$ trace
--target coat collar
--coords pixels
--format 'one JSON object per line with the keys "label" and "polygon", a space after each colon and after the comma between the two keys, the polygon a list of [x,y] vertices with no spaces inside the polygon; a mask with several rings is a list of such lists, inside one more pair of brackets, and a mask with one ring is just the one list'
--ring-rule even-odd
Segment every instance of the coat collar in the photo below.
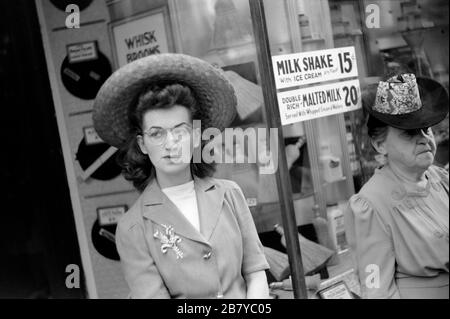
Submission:
{"label": "coat collar", "polygon": [[[425,186],[421,187],[417,186],[412,183],[406,182],[395,173],[389,165],[386,165],[382,168],[377,170],[376,173],[381,174],[387,177],[393,181],[396,184],[391,193],[393,199],[398,200],[402,200],[406,197],[428,197],[432,187],[435,190],[439,190],[438,182],[434,176],[431,172],[429,167],[425,172],[425,175],[427,179]],[[409,184],[408,187],[405,185]]]}
{"label": "coat collar", "polygon": [[199,213],[200,225],[200,231],[199,233],[178,209],[174,203],[163,193],[156,179],[153,179],[142,194],[142,208],[143,216],[159,224],[170,225],[174,227],[174,232],[182,236],[190,239],[208,244],[222,210],[224,194],[224,189],[217,184],[213,178],[202,178],[194,177],[194,185],[196,193]]}

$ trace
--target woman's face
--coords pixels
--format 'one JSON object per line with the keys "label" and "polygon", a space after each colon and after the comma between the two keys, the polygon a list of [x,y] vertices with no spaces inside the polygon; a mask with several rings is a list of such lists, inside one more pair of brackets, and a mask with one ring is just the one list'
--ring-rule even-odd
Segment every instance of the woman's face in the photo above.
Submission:
{"label": "woman's face", "polygon": [[144,134],[138,137],[138,141],[140,148],[143,153],[148,155],[157,172],[169,175],[177,174],[185,170],[190,169],[190,161],[192,157],[192,149],[191,145],[192,135],[192,120],[190,110],[180,105],[176,105],[167,109],[148,110],[144,115],[142,127]]}
{"label": "woman's face", "polygon": [[410,172],[418,172],[425,171],[433,163],[436,150],[436,146],[433,134],[431,128],[426,129],[408,130],[403,130],[391,127],[389,127],[386,139],[382,144],[383,150],[387,156],[388,162],[394,164],[403,169]]}

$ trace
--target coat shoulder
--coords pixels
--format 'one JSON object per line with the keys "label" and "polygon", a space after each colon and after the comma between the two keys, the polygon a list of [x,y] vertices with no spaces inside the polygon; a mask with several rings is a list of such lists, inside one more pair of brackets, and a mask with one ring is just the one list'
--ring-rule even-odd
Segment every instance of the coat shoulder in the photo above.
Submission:
{"label": "coat shoulder", "polygon": [[353,195],[350,200],[351,206],[354,211],[365,212],[370,212],[374,211],[383,221],[388,222],[391,218],[391,211],[396,205],[400,203],[406,194],[403,188],[398,185],[394,179],[389,176],[389,173],[382,168],[376,171],[374,175],[369,180],[361,189],[358,194]]}
{"label": "coat shoulder", "polygon": [[118,224],[118,228],[124,231],[127,231],[134,227],[135,225],[139,224],[142,219],[142,201],[141,196],[140,196],[126,213],[119,219]]}
{"label": "coat shoulder", "polygon": [[378,169],[375,173],[364,185],[358,193],[359,195],[369,199],[389,198],[392,192],[396,188],[396,184],[394,180],[388,177],[388,174],[382,169]]}
{"label": "coat shoulder", "polygon": [[224,179],[212,178],[213,183],[222,188],[225,190],[234,189],[240,190],[241,189],[237,183],[231,180]]}
{"label": "coat shoulder", "polygon": [[445,169],[435,165],[432,165],[428,170],[428,171],[432,176],[432,177],[438,181],[441,181],[447,184],[449,183],[449,173]]}

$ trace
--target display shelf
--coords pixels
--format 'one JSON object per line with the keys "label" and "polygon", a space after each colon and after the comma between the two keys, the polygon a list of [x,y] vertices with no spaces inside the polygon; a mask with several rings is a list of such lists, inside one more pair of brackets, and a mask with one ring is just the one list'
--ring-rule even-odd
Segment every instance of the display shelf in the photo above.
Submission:
{"label": "display shelf", "polygon": [[363,36],[362,32],[358,32],[358,30],[354,30],[349,33],[343,34],[336,34],[332,37],[336,40],[337,39],[347,38],[351,37],[351,38]]}
{"label": "display shelf", "polygon": [[310,43],[325,42],[325,39],[323,38],[309,38],[311,39],[306,38],[302,38],[302,43]]}
{"label": "display shelf", "polygon": [[310,197],[314,195],[314,193],[312,190],[311,192],[303,193],[293,193],[293,198],[294,202],[296,200],[304,199]]}
{"label": "display shelf", "polygon": [[342,182],[347,180],[347,178],[345,175],[343,178],[335,180],[336,181],[328,182],[324,182],[322,185],[322,187],[326,187],[332,185],[336,183]]}
{"label": "display shelf", "polygon": [[[354,275],[354,265],[352,261],[354,260],[353,252],[349,249],[339,255],[339,263],[336,265],[328,265],[327,270],[329,274],[329,278],[320,280],[320,287],[328,286],[328,285],[337,280],[344,280],[353,293],[359,296],[360,294],[360,287]],[[279,299],[293,299],[293,294],[292,290],[274,289],[272,288],[270,291],[274,298]],[[318,299],[316,294],[316,290],[310,289],[308,291],[308,299]]]}
{"label": "display shelf", "polygon": [[434,32],[438,31],[439,33],[442,29],[442,26],[431,26],[429,27],[424,27],[408,29],[400,30],[396,31],[396,33],[400,33],[402,35],[406,35],[423,32]]}
{"label": "display shelf", "polygon": [[[294,193],[292,194],[292,198],[294,201],[308,198],[312,196],[314,196],[314,192],[308,192],[306,193]],[[270,206],[278,204],[279,206],[279,201],[277,200],[278,201],[274,201],[259,203],[256,205],[259,207]],[[343,180],[345,180],[344,178]],[[339,181],[341,181],[340,179]]]}

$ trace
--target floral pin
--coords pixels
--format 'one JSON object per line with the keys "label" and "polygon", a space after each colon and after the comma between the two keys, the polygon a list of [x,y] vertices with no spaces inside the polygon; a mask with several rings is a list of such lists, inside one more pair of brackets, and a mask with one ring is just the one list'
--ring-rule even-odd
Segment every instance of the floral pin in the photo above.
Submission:
{"label": "floral pin", "polygon": [[160,239],[161,243],[161,250],[163,254],[167,253],[168,249],[173,249],[173,250],[176,254],[176,258],[178,259],[182,259],[183,257],[183,253],[177,245],[182,239],[178,236],[174,234],[174,231],[173,226],[169,225],[169,226],[162,224],[162,225],[165,229],[164,233],[163,233],[158,230],[153,234],[154,238]]}

